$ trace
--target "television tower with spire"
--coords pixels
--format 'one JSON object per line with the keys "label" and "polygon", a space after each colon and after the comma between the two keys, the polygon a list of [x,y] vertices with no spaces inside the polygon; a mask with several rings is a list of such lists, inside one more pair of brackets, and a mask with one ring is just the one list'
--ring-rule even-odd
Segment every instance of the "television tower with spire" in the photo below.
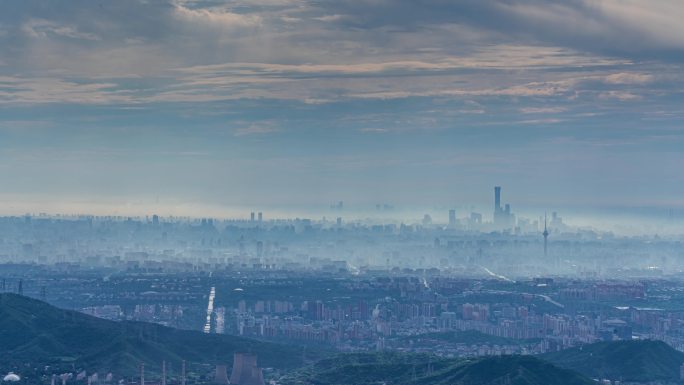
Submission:
{"label": "television tower with spire", "polygon": [[548,239],[549,233],[547,227],[547,215],[545,212],[544,223],[544,230],[542,234],[544,238],[544,256],[546,260],[548,248]]}

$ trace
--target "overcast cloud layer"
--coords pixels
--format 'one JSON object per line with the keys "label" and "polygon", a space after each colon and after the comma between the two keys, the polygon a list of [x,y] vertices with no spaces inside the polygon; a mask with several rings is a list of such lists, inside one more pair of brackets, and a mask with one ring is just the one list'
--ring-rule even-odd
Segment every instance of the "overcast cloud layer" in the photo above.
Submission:
{"label": "overcast cloud layer", "polygon": [[684,207],[683,126],[684,4],[679,0],[348,0],[326,1],[286,0],[199,1],[129,0],[3,0],[0,11],[0,212],[35,208],[89,210],[98,205],[165,203],[167,211],[194,204],[237,207],[320,205],[341,200],[354,204],[385,202],[410,206],[489,204],[492,185],[502,184],[509,201],[529,207],[608,206],[649,206]]}

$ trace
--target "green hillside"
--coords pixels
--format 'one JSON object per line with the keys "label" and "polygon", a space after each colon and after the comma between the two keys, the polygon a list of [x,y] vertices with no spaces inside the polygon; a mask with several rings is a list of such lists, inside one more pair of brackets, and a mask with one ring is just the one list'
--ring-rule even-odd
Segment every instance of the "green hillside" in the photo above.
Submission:
{"label": "green hillside", "polygon": [[379,384],[396,385],[574,385],[590,385],[594,382],[573,371],[559,368],[549,363],[531,356],[509,356],[493,357],[465,360],[447,360],[421,355],[388,354],[358,354],[342,355],[321,361],[310,367],[299,371],[283,380],[284,385],[346,385],[350,384],[363,385]]}
{"label": "green hillside", "polygon": [[[134,375],[140,362],[145,362],[149,374],[158,371],[162,359],[178,365],[182,359],[192,363],[232,363],[232,354],[237,351],[250,351],[258,354],[260,365],[265,367],[292,368],[302,365],[303,353],[301,348],[224,335],[208,334],[192,331],[174,329],[154,324],[135,322],[114,322],[93,317],[74,311],[59,309],[41,301],[13,294],[0,294],[0,370],[7,371],[29,362],[37,367],[48,365],[57,368],[87,368],[91,372],[97,370],[103,372],[112,371],[120,375]],[[317,353],[308,348],[309,355]]]}
{"label": "green hillside", "polygon": [[644,340],[642,341],[623,341],[603,342],[592,344],[544,355],[543,358],[563,367],[575,370],[593,378],[607,378],[626,382],[679,381],[679,369],[684,360],[684,353],[678,351],[661,341]]}

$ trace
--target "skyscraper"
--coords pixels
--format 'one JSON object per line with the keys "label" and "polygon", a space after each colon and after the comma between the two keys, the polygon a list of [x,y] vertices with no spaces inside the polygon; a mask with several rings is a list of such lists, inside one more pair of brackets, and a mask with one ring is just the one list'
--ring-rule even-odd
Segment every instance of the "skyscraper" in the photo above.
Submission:
{"label": "skyscraper", "polygon": [[449,210],[449,226],[452,227],[456,226],[456,212],[454,209],[450,209],[452,210]]}
{"label": "skyscraper", "polygon": [[505,207],[502,207],[501,202],[501,186],[495,186],[494,216],[493,217],[495,225],[500,228],[510,228],[515,225],[515,216],[512,214],[510,204],[506,204]]}
{"label": "skyscraper", "polygon": [[547,253],[548,239],[549,233],[547,227],[547,219],[546,214],[545,212],[544,223],[544,230],[542,234],[544,238],[544,255],[545,259],[547,257]]}
{"label": "skyscraper", "polygon": [[495,219],[501,211],[501,188],[500,186],[496,186],[494,187],[495,191],[495,198],[494,209],[494,213]]}

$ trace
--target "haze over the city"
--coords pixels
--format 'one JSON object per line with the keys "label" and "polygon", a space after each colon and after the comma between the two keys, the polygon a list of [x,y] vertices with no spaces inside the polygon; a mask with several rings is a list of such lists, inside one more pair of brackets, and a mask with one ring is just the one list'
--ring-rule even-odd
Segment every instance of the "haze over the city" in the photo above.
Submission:
{"label": "haze over the city", "polygon": [[683,385],[684,375],[684,0],[0,0],[0,382],[12,385]]}
{"label": "haze over the city", "polygon": [[475,1],[398,0],[317,2],[301,0],[184,1],[84,1],[7,0],[0,7],[0,211],[5,214],[38,213],[148,214],[238,217],[261,207],[286,215],[321,213],[332,203],[342,201],[360,216],[380,202],[418,213],[458,207],[460,216],[483,207],[490,213],[492,186],[502,184],[507,202],[536,216],[551,210],[575,210],[582,225],[605,213],[679,217],[684,206],[683,137],[684,10],[677,1],[555,0]]}

